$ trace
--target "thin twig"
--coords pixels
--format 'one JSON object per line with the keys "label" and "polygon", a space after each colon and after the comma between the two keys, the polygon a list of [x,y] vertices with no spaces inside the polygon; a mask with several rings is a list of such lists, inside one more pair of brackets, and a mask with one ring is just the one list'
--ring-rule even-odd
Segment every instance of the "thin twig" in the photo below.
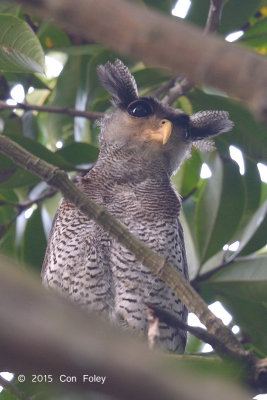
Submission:
{"label": "thin twig", "polygon": [[0,102],[0,110],[8,110],[21,109],[27,111],[32,110],[42,112],[55,113],[60,114],[64,114],[75,117],[83,117],[92,120],[100,118],[104,116],[104,114],[100,112],[89,111],[85,111],[77,110],[65,107],[43,106],[34,105],[21,103],[17,103],[16,105],[10,105],[3,102]]}
{"label": "thin twig", "polygon": [[208,15],[206,23],[204,30],[204,33],[207,34],[215,33],[217,31],[220,24],[222,11],[224,3],[224,0],[211,0],[210,2],[210,6]]}
{"label": "thin twig", "polygon": [[[210,4],[209,11],[206,23],[204,30],[204,34],[208,34],[216,32],[219,26],[220,22],[223,5],[224,1],[222,0],[210,0]],[[175,100],[184,95],[194,88],[195,83],[188,80],[189,79],[184,78],[179,84],[170,88],[168,92],[162,100],[163,103],[168,104],[172,104]]]}
{"label": "thin twig", "polygon": [[172,87],[173,87],[177,79],[175,78],[173,78],[169,80],[161,86],[156,89],[149,94],[154,97],[158,97],[163,93],[170,89]]}
{"label": "thin twig", "polygon": [[165,310],[150,303],[145,304],[153,311],[155,316],[158,317],[161,322],[165,322],[166,324],[175,328],[179,328],[189,332],[197,338],[202,341],[211,345],[214,349],[218,355],[223,355],[224,357],[228,354],[228,350],[224,343],[214,335],[209,333],[208,331],[200,327],[194,327],[187,324],[170,312]]}
{"label": "thin twig", "polygon": [[59,191],[55,189],[57,188],[51,188],[51,187],[38,197],[32,200],[27,200],[23,202],[19,203],[9,201],[1,200],[0,201],[0,205],[7,205],[12,206],[16,209],[16,213],[13,217],[7,224],[0,226],[0,238],[3,237],[12,226],[15,222],[20,214],[25,210],[32,206],[33,204],[37,204],[46,199],[52,197]]}

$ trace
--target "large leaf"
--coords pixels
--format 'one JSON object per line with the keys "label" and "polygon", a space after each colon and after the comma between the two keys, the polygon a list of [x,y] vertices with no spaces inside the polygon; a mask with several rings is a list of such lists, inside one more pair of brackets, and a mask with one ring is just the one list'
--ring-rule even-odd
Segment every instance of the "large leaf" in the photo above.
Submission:
{"label": "large leaf", "polygon": [[234,319],[251,338],[254,347],[262,354],[267,354],[266,329],[266,320],[267,304],[266,300],[267,286],[267,256],[259,256],[253,258],[239,259],[212,276],[209,280],[202,284],[201,287],[204,290],[210,289],[216,292],[218,296],[222,297],[224,302],[229,310],[233,312]]}
{"label": "large leaf", "polygon": [[196,276],[199,270],[199,261],[192,232],[189,225],[184,213],[183,214],[183,210],[180,215],[180,221],[182,225],[184,234],[184,238],[186,251],[188,267],[190,280],[194,279]]}
{"label": "large leaf", "polygon": [[135,72],[133,70],[133,74],[137,84],[139,92],[142,94],[143,89],[149,89],[151,94],[151,87],[154,87],[164,83],[166,80],[170,79],[171,75],[167,74],[167,73],[154,68],[144,68]]}
{"label": "large leaf", "polygon": [[[65,65],[59,77],[58,77],[56,86],[50,96],[46,105],[53,106],[57,106],[75,108],[77,89],[80,83],[82,68],[82,57],[69,57],[68,61]],[[49,113],[45,114],[39,114],[38,119],[46,141],[50,143],[51,146],[54,146],[58,140],[64,141],[72,139],[74,134],[74,118],[65,114],[54,114]]]}
{"label": "large leaf", "polygon": [[[243,25],[247,23],[250,18],[259,7],[261,0],[255,0],[253,1],[249,0],[228,0],[225,4],[223,9],[219,32],[223,34],[233,32],[241,29]],[[203,27],[206,22],[210,5],[210,0],[193,0],[187,17],[186,18],[187,20]]]}
{"label": "large leaf", "polygon": [[22,168],[18,167],[18,168],[13,169],[11,175],[7,174],[6,179],[1,179],[0,184],[0,188],[10,189],[28,186],[35,184],[41,180],[35,175],[27,171]]}
{"label": "large leaf", "polygon": [[70,170],[74,169],[74,166],[66,161],[64,159],[62,156],[52,152],[38,142],[32,139],[16,134],[9,134],[8,136],[15,142],[17,143],[36,156],[41,158],[47,162],[66,170]]}
{"label": "large leaf", "polygon": [[[235,258],[242,252],[243,255],[248,254],[261,248],[266,244],[266,232],[267,206],[267,199],[261,206],[254,214],[244,229],[240,237],[237,236],[236,239],[240,241],[238,249],[228,258],[228,262],[229,261]],[[253,236],[256,234],[256,237]]]}
{"label": "large leaf", "polygon": [[46,246],[46,238],[43,227],[40,209],[38,208],[33,214],[27,223],[24,235],[24,242],[22,243],[23,249],[22,248],[23,261],[28,264],[40,270],[42,265],[42,260],[43,262]]}
{"label": "large leaf", "polygon": [[0,14],[0,70],[12,72],[36,72],[43,73],[44,69],[44,54],[38,39],[27,23],[16,17],[5,14]]}
{"label": "large leaf", "polygon": [[239,251],[241,255],[245,255],[250,254],[255,251],[260,249],[266,244],[267,238],[266,232],[267,234],[267,199],[252,217],[250,222],[244,232],[240,242]]}
{"label": "large leaf", "polygon": [[62,157],[67,161],[74,165],[85,164],[94,162],[97,159],[99,151],[97,147],[86,143],[81,143],[75,142],[71,144],[66,146],[56,152],[56,154],[60,155]]}
{"label": "large leaf", "polygon": [[196,189],[199,181],[200,181],[200,172],[202,164],[202,161],[198,151],[194,150],[193,149],[191,157],[184,162],[179,169],[172,179],[179,193],[183,197],[189,195],[192,191]]}
{"label": "large leaf", "polygon": [[[36,183],[40,180],[38,177],[22,168],[17,166],[11,160],[4,156],[5,155],[0,154],[0,188],[12,188],[23,187],[28,185],[32,185]],[[61,155],[54,153],[36,141],[18,134],[9,134],[8,136],[15,142],[19,144],[31,153],[38,157],[39,157],[48,162],[65,170],[74,170],[75,166],[64,159]]]}
{"label": "large leaf", "polygon": [[212,170],[213,175],[207,183],[199,198],[196,210],[195,219],[195,229],[198,248],[200,259],[202,263],[212,256],[222,248],[224,244],[230,240],[237,228],[243,212],[244,202],[244,188],[240,174],[236,163],[229,160],[222,161],[216,154]]}
{"label": "large leaf", "polygon": [[227,295],[222,294],[221,297],[223,302],[229,311],[234,317],[235,322],[241,327],[243,333],[245,338],[249,343],[249,347],[257,353],[261,357],[267,357],[266,325],[266,319],[267,309],[266,302],[260,304],[251,300],[250,300],[248,296],[244,297],[240,297],[236,296],[234,290],[231,294]]}
{"label": "large leaf", "polygon": [[259,21],[251,27],[245,31],[245,33],[242,37],[240,41],[240,42],[252,47],[260,49],[265,48],[267,51],[267,18],[264,19]]}
{"label": "large leaf", "polygon": [[256,211],[260,204],[261,194],[261,180],[260,176],[259,171],[255,162],[254,162],[249,159],[244,158],[245,166],[245,173],[243,177],[245,187],[246,195],[246,201],[244,217],[246,219],[250,217]]}
{"label": "large leaf", "polygon": [[16,203],[18,200],[16,194],[11,190],[2,190],[4,189],[0,190],[0,232],[2,227],[12,220],[15,215],[15,210],[13,205],[8,203]]}
{"label": "large leaf", "polygon": [[45,21],[41,23],[37,33],[37,35],[43,48],[47,50],[53,50],[55,47],[68,46],[71,44],[70,40],[66,33],[63,31],[58,27],[50,22]]}
{"label": "large leaf", "polygon": [[236,260],[213,275],[205,284],[211,286],[217,290],[229,294],[233,293],[237,296],[246,298],[247,296],[251,301],[265,302],[267,298],[266,296],[267,290],[267,256],[253,256],[255,257],[241,258]]}

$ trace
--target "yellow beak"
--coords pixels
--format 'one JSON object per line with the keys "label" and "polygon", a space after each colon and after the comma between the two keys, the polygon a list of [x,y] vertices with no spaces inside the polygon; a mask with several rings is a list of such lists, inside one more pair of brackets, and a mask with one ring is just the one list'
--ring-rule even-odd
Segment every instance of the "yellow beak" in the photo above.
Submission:
{"label": "yellow beak", "polygon": [[171,134],[172,130],[172,124],[169,120],[165,119],[162,119],[159,124],[159,128],[154,130],[155,129],[146,129],[141,133],[148,137],[149,140],[154,140],[160,142],[164,145],[166,144]]}

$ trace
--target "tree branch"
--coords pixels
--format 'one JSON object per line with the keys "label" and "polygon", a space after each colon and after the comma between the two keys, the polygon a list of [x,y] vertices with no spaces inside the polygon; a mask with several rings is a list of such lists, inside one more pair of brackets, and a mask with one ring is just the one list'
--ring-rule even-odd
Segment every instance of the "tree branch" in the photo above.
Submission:
{"label": "tree branch", "polygon": [[209,309],[203,300],[181,274],[167,261],[149,248],[132,234],[110,214],[103,207],[96,204],[75,186],[68,178],[66,174],[57,167],[53,166],[31,154],[9,138],[4,136],[0,136],[0,151],[4,154],[11,158],[14,162],[35,174],[52,186],[60,190],[65,198],[72,202],[75,206],[92,219],[126,248],[135,255],[136,259],[160,277],[175,292],[188,308],[191,311],[195,313],[206,327],[209,333],[219,338],[227,347],[233,358],[242,360],[246,363],[253,363],[254,359],[252,354],[245,350],[232,333]]}
{"label": "tree branch", "polygon": [[210,0],[210,6],[206,23],[204,30],[204,33],[207,34],[215,33],[218,29],[220,24],[222,11],[224,4],[224,0]]}
{"label": "tree branch", "polygon": [[[145,62],[161,68],[167,68],[176,76],[183,76],[192,82],[208,85],[224,91],[235,97],[239,98],[263,121],[267,122],[267,58],[234,44],[230,44],[221,38],[211,35],[204,36],[200,29],[183,21],[178,21],[171,17],[161,14],[155,10],[138,6],[132,2],[121,0],[113,0],[110,8],[110,0],[78,0],[74,2],[70,0],[19,0],[19,3],[28,7],[44,17],[53,18],[70,32],[106,45],[115,51],[136,60],[141,59]],[[109,15],[108,19],[102,16]],[[238,70],[238,74],[232,72]]]}
{"label": "tree branch", "polygon": [[[216,400],[243,400],[251,397],[248,392],[230,384],[225,385],[225,381],[213,380],[184,371],[183,359],[176,360],[176,367],[173,372],[166,365],[167,359],[156,352],[149,351],[146,344],[136,337],[126,332],[98,317],[93,313],[87,313],[79,307],[54,292],[46,290],[40,285],[39,280],[27,271],[16,268],[7,259],[0,257],[1,278],[0,283],[0,319],[1,323],[0,336],[0,369],[13,371],[26,375],[26,383],[31,381],[31,374],[51,374],[55,385],[63,385],[58,378],[63,374],[77,377],[77,383],[73,386],[69,383],[64,385],[66,390],[78,388],[86,393],[90,391],[105,393],[120,399],[134,400],[144,398],[148,400],[175,400],[179,399],[190,400],[203,400],[216,397]],[[104,384],[84,382],[82,378],[84,374],[106,377]]]}
{"label": "tree branch", "polygon": [[[210,0],[210,4],[209,11],[206,23],[204,30],[204,34],[208,34],[216,32],[219,26],[224,2],[224,0]],[[189,92],[195,85],[194,83],[189,81],[188,79],[184,78],[179,84],[170,88],[164,98],[162,99],[163,103],[172,104],[175,100]]]}
{"label": "tree branch", "polygon": [[33,105],[26,103],[27,104],[22,103],[18,103],[15,105],[10,105],[0,101],[0,110],[8,110],[21,109],[26,111],[33,110],[41,112],[47,112],[51,113],[64,114],[75,117],[83,117],[89,119],[95,119],[100,118],[104,116],[104,114],[100,112],[88,111],[84,111],[72,109],[66,107],[44,106]]}
{"label": "tree branch", "polygon": [[228,349],[222,341],[212,334],[211,334],[206,330],[200,327],[194,327],[189,325],[185,323],[170,312],[167,311],[150,303],[146,303],[150,310],[152,314],[156,317],[162,322],[164,322],[169,325],[175,328],[179,328],[185,330],[189,332],[197,338],[204,342],[209,344],[213,347],[217,354],[221,356],[222,358],[228,356]]}

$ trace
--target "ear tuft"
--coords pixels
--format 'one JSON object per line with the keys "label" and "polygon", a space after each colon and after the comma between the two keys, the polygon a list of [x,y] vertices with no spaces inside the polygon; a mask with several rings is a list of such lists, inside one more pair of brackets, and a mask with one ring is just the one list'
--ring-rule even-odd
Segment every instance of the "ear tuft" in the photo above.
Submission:
{"label": "ear tuft", "polygon": [[230,131],[233,128],[234,124],[229,118],[229,113],[225,111],[202,111],[195,114],[190,117],[191,127],[189,135],[189,138],[194,141],[215,136],[221,133]]}
{"label": "ear tuft", "polygon": [[134,78],[131,74],[128,68],[123,64],[121,60],[117,59],[114,64],[108,62],[104,65],[99,65],[97,69],[98,75],[102,84],[113,97],[113,103],[118,107],[125,109],[130,103],[138,98],[138,92],[136,83]]}

